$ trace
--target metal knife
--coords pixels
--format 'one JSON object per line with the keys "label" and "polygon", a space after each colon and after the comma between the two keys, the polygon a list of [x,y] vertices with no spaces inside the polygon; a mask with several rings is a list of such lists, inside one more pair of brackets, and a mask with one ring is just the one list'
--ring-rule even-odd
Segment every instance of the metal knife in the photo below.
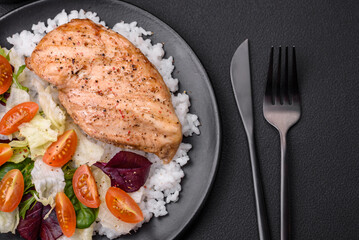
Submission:
{"label": "metal knife", "polygon": [[260,240],[270,240],[270,235],[265,204],[262,183],[260,175],[259,166],[256,156],[253,131],[253,116],[251,87],[250,68],[249,59],[248,38],[239,46],[234,55],[231,62],[230,72],[232,85],[236,101],[244,126],[247,136],[249,147],[254,188],[256,208],[259,236]]}

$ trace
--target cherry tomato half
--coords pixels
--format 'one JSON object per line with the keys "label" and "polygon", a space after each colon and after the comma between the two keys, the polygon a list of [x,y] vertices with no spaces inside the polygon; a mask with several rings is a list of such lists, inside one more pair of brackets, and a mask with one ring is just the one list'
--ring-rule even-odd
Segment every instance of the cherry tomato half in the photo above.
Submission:
{"label": "cherry tomato half", "polygon": [[69,198],[63,192],[58,192],[55,199],[56,204],[56,208],[55,206],[58,221],[62,230],[62,231],[66,237],[70,237],[75,233],[76,225],[76,214],[73,206]]}
{"label": "cherry tomato half", "polygon": [[106,198],[106,204],[111,213],[116,217],[125,222],[130,223],[136,223],[140,222],[144,220],[143,214],[141,210],[137,204],[126,192],[119,188],[114,187],[110,187],[107,192],[106,195],[105,200]]}
{"label": "cherry tomato half", "polygon": [[0,166],[2,165],[10,159],[13,154],[13,150],[12,150],[10,145],[9,144],[1,143],[0,144]]}
{"label": "cherry tomato half", "polygon": [[9,62],[4,56],[0,55],[0,94],[2,94],[6,92],[10,87],[12,83],[13,71],[11,66]]}
{"label": "cherry tomato half", "polygon": [[61,167],[69,161],[75,153],[77,145],[77,135],[75,131],[73,130],[67,130],[63,135],[59,136],[56,142],[52,143],[46,151],[43,158],[43,161],[47,164],[54,167]]}
{"label": "cherry tomato half", "polygon": [[19,169],[14,169],[5,174],[5,175],[1,181],[0,184],[0,211],[6,212],[10,212],[14,211],[19,204],[22,198],[24,191],[24,179],[22,174]]}
{"label": "cherry tomato half", "polygon": [[18,131],[18,127],[23,123],[31,121],[36,114],[39,108],[38,104],[33,102],[25,102],[18,105],[17,105],[8,111],[3,117],[0,122],[0,134],[7,135],[11,134],[17,131]]}
{"label": "cherry tomato half", "polygon": [[75,172],[72,181],[74,193],[79,201],[86,206],[92,208],[97,208],[99,207],[101,202],[99,198],[99,195],[97,187],[96,182],[88,165],[81,165]]}

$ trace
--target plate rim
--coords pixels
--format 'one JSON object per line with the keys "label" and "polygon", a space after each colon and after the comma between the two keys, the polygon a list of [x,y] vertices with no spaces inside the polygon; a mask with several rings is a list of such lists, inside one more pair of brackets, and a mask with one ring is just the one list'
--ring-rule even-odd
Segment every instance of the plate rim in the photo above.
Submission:
{"label": "plate rim", "polygon": [[[166,31],[168,31],[180,40],[188,50],[190,55],[193,59],[196,66],[202,71],[203,77],[207,86],[213,108],[214,109],[215,121],[217,124],[217,128],[215,129],[216,135],[216,143],[217,141],[212,167],[210,173],[210,181],[206,186],[205,193],[195,208],[196,209],[184,222],[176,231],[172,232],[169,239],[177,239],[185,233],[199,215],[203,208],[210,194],[214,184],[218,170],[222,145],[222,131],[221,120],[219,112],[218,107],[216,96],[214,92],[212,83],[208,75],[206,70],[198,57],[186,41],[173,29],[165,22],[156,16],[144,9],[131,3],[125,2],[121,0],[103,0],[111,2],[115,4],[122,4],[129,8],[142,12],[146,16],[159,23],[166,28]],[[1,22],[9,16],[17,13],[23,10],[28,7],[39,4],[56,1],[57,0],[37,0],[39,1],[30,2],[11,10],[0,17]],[[102,19],[100,15],[100,19]]]}

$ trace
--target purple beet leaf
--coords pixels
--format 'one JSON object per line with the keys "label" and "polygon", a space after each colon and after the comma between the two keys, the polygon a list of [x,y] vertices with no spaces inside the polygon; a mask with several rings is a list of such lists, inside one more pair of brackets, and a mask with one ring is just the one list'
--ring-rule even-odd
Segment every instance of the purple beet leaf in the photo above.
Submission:
{"label": "purple beet leaf", "polygon": [[[39,235],[42,219],[42,213],[43,205],[39,202],[37,202],[33,207],[28,210],[27,211],[24,219],[20,218],[19,225],[18,223],[17,229],[22,238],[26,239],[27,240],[37,240]],[[23,197],[22,201],[26,200],[32,196],[32,194],[27,194]]]}
{"label": "purple beet leaf", "polygon": [[110,177],[111,181],[111,185],[120,188],[126,192],[135,192],[144,185],[148,177],[150,169],[152,163],[146,158],[140,155],[130,152],[125,151],[121,151],[114,156],[108,163],[96,162],[94,165],[102,170],[106,174]]}
{"label": "purple beet leaf", "polygon": [[[17,230],[22,237],[27,240],[35,240],[39,239],[39,237],[43,240],[55,240],[62,236],[63,234],[58,222],[55,211],[54,209],[48,217],[49,218],[43,219],[48,212],[52,208],[49,206],[43,206],[41,202],[37,202],[34,206],[26,211],[25,218],[20,217],[20,221]],[[23,202],[30,198],[33,195],[30,193],[23,196],[22,202]]]}
{"label": "purple beet leaf", "polygon": [[[62,231],[58,222],[58,220],[56,215],[55,208],[46,219],[42,220],[41,228],[40,234],[40,238],[43,240],[55,240],[61,236],[63,235]],[[51,208],[49,205],[43,207],[42,215],[42,219],[44,218]]]}

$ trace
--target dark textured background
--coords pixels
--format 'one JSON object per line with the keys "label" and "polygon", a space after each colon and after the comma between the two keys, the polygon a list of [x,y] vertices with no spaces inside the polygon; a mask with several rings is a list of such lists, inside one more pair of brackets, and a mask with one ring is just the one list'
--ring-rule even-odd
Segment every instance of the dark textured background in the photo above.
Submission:
{"label": "dark textured background", "polygon": [[[202,62],[212,82],[219,106],[222,121],[223,139],[221,160],[216,180],[211,193],[200,215],[181,238],[188,239],[258,239],[249,158],[244,130],[233,97],[229,76],[229,66],[232,55],[237,47],[245,39],[249,37],[255,110],[255,125],[258,154],[262,171],[266,199],[273,239],[279,239],[279,210],[280,156],[278,134],[264,119],[261,106],[270,45],[295,45],[297,49],[297,59],[303,106],[302,120],[290,131],[288,149],[290,158],[292,229],[293,239],[334,239],[359,239],[359,109],[359,0],[345,1],[336,0],[328,1],[298,1],[240,0],[213,1],[203,0],[183,0],[179,1],[157,0],[149,1],[133,0],[127,1],[153,14],[169,25],[183,37],[192,48]],[[0,16],[25,3],[0,4]]]}

